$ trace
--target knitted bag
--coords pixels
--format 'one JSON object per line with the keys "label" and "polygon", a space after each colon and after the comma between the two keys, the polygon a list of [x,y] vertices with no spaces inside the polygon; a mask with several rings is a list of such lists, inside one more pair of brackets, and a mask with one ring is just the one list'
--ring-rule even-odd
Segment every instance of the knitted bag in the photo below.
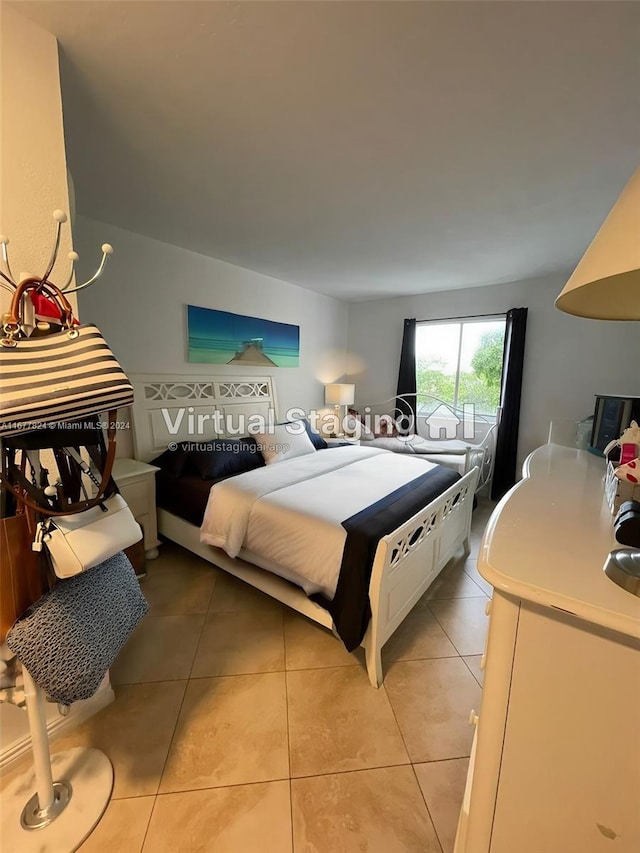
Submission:
{"label": "knitted bag", "polygon": [[65,705],[92,697],[119,652],[148,609],[148,604],[141,591],[133,569],[125,554],[120,552],[96,567],[59,583],[29,608],[8,633],[6,643],[51,701]]}

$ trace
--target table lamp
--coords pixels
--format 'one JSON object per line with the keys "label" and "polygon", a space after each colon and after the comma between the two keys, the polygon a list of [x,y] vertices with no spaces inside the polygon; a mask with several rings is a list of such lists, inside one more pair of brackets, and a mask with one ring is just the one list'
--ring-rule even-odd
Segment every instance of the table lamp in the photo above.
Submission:
{"label": "table lamp", "polygon": [[[340,411],[341,407],[352,405],[354,401],[355,386],[353,384],[335,383],[325,385],[325,404],[330,405],[334,405],[335,416],[338,424],[341,424],[341,418]],[[341,427],[337,435],[339,436],[344,434]]]}
{"label": "table lamp", "polygon": [[[555,302],[557,309],[577,316],[608,320],[640,320],[640,167],[633,175]],[[605,573],[620,586],[640,596],[640,548],[625,548],[612,551],[608,556],[604,568]]]}

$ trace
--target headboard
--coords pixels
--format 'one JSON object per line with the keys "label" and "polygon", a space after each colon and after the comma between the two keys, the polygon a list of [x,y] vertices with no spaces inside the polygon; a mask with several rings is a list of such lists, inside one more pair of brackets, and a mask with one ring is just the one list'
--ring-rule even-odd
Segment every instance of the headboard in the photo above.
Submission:
{"label": "headboard", "polygon": [[134,388],[134,403],[132,409],[134,453],[138,460],[148,461],[161,454],[171,442],[191,441],[205,442],[215,437],[240,436],[246,435],[248,431],[234,432],[241,423],[240,418],[255,416],[277,420],[277,408],[274,382],[271,376],[252,377],[224,374],[207,376],[156,374],[134,374],[128,376]]}

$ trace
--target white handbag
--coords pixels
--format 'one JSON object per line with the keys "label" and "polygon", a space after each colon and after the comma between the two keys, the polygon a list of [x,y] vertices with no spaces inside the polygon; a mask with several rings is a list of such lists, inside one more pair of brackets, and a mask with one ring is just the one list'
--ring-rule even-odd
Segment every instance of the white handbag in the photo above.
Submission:
{"label": "white handbag", "polygon": [[115,494],[100,504],[82,512],[63,516],[52,516],[38,524],[33,549],[38,550],[45,546],[49,554],[55,574],[59,578],[71,577],[94,567],[142,539],[142,531],[128,506],[120,494]]}

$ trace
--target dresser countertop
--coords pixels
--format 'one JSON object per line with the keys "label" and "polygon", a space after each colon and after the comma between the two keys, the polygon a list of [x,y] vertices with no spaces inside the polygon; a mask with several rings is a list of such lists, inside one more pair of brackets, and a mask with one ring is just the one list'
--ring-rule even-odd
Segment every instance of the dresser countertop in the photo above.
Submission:
{"label": "dresser countertop", "polygon": [[640,637],[640,599],[619,587],[604,574],[603,567],[609,551],[621,547],[614,539],[613,520],[605,499],[603,479],[605,468],[604,460],[588,452],[548,443],[535,451],[525,460],[524,477],[498,504],[485,531],[478,559],[479,573],[496,588],[514,597],[567,611],[589,622],[635,637]]}

